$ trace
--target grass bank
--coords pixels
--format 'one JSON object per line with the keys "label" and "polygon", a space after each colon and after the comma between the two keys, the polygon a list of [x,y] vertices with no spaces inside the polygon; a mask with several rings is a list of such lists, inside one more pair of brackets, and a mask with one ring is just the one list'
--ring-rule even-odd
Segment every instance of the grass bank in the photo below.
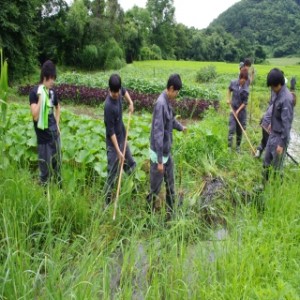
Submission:
{"label": "grass bank", "polygon": [[[84,165],[64,163],[63,174],[65,182],[63,192],[54,187],[45,191],[35,183],[37,174],[32,169],[17,162],[9,164],[0,172],[0,233],[0,277],[1,283],[0,294],[3,299],[70,299],[242,299],[299,299],[300,230],[299,215],[299,170],[292,165],[287,165],[283,184],[275,180],[260,194],[253,189],[260,180],[261,163],[251,158],[247,143],[243,142],[241,154],[229,153],[226,148],[227,116],[213,111],[208,111],[203,121],[190,123],[187,136],[175,134],[174,153],[177,189],[181,192],[183,203],[172,222],[166,223],[163,209],[150,216],[145,212],[145,198],[148,188],[148,175],[139,181],[137,195],[131,195],[132,185],[137,183],[131,177],[124,178],[116,222],[112,221],[112,207],[103,209],[102,182],[97,176],[91,181]],[[221,184],[220,189],[212,190],[214,201],[207,201],[208,184],[217,178]],[[252,140],[255,133],[250,133]]]}

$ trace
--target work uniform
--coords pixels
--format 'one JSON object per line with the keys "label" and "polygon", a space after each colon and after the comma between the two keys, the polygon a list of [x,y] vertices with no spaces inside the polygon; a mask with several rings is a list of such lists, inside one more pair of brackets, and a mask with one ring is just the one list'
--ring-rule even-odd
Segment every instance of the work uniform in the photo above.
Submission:
{"label": "work uniform", "polygon": [[273,102],[276,96],[276,95],[273,91],[271,94],[271,98],[269,102],[269,105],[266,112],[265,113],[262,118],[260,124],[262,128],[262,137],[260,145],[257,148],[258,152],[256,155],[256,157],[260,157],[262,153],[266,147],[268,141],[269,135],[268,129],[271,123],[271,120],[273,108]]}
{"label": "work uniform", "polygon": [[273,110],[273,106],[271,103],[268,108],[261,121],[262,133],[262,137],[260,145],[257,148],[257,150],[259,150],[259,157],[266,147],[267,143],[269,137],[268,128],[271,122],[272,110]]}
{"label": "work uniform", "polygon": [[[107,170],[108,176],[105,184],[104,191],[106,199],[106,204],[110,203],[111,199],[111,194],[117,175],[119,167],[119,161],[117,153],[115,148],[112,142],[111,137],[115,134],[120,149],[122,153],[124,148],[126,132],[122,117],[122,104],[123,98],[126,92],[125,88],[121,88],[120,95],[118,99],[114,99],[109,95],[106,97],[104,109],[104,121],[106,128],[106,137],[107,159]],[[136,163],[133,158],[128,143],[126,147],[124,166],[124,170],[128,175],[135,169]]]}
{"label": "work uniform", "polygon": [[[283,161],[288,145],[290,138],[290,132],[292,124],[293,118],[293,96],[284,84],[277,95],[276,93],[273,103],[271,119],[271,131],[266,148],[266,151],[263,164],[264,168],[268,169],[267,168],[272,165],[275,170],[280,170],[282,166]],[[276,151],[278,145],[279,146],[283,147],[283,155],[278,155]],[[268,179],[268,175],[266,172],[266,179]]]}
{"label": "work uniform", "polygon": [[[231,106],[235,113],[242,104],[247,105],[248,101],[249,89],[246,83],[241,87],[238,80],[233,80],[230,84],[229,89],[232,93]],[[240,126],[236,120],[232,112],[230,113],[229,122],[228,145],[228,147],[232,147],[233,137],[236,132],[236,145],[238,149],[241,143],[242,135],[242,130]],[[245,130],[246,128],[246,121],[247,117],[246,108],[245,106],[238,114],[238,119]]]}
{"label": "work uniform", "polygon": [[[183,130],[183,126],[175,119],[172,108],[167,95],[166,91],[164,91],[157,100],[153,111],[151,132],[150,145],[150,192],[147,198],[147,202],[152,207],[154,199],[159,193],[163,180],[165,181],[166,187],[166,195],[167,209],[172,210],[175,196],[174,179],[174,167],[171,152],[173,137],[172,133],[174,129],[181,131]],[[160,173],[157,168],[158,163],[163,163],[164,167],[163,173]]]}
{"label": "work uniform", "polygon": [[[40,176],[40,183],[43,185],[47,184],[49,179],[53,175],[60,187],[61,185],[61,151],[60,138],[57,123],[54,114],[54,107],[57,107],[59,104],[57,96],[54,90],[50,88],[49,93],[49,103],[48,122],[48,127],[41,130],[38,126],[38,122],[33,120],[34,128],[36,133],[37,139],[38,156]],[[29,96],[29,100],[30,104],[37,104],[39,100],[38,94],[38,90],[39,86],[35,86],[30,92]]]}

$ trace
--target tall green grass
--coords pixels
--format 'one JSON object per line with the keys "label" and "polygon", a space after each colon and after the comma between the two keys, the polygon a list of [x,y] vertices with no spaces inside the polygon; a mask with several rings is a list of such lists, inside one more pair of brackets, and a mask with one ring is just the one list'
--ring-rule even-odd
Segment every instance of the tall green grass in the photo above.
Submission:
{"label": "tall green grass", "polygon": [[[276,178],[260,193],[255,188],[261,181],[262,162],[252,159],[247,141],[243,139],[241,155],[227,150],[228,108],[222,101],[219,112],[207,110],[203,121],[183,120],[189,127],[187,134],[175,133],[173,151],[176,173],[176,186],[183,199],[183,205],[177,209],[174,218],[166,223],[164,208],[150,215],[145,211],[145,198],[148,191],[149,176],[136,183],[132,177],[124,177],[119,202],[116,221],[112,221],[113,207],[105,208],[102,193],[103,183],[100,178],[90,176],[84,164],[63,164],[64,187],[62,191],[51,185],[46,191],[36,184],[36,170],[31,166],[17,161],[6,164],[0,175],[0,298],[5,299],[226,299],[267,299],[299,299],[300,233],[299,168],[290,164],[286,164],[283,182]],[[252,96],[255,104],[253,116],[258,119],[268,92],[261,82],[259,89],[255,87]],[[223,187],[215,196],[214,202],[205,202],[201,197],[207,186],[214,178],[224,183]],[[254,118],[246,129],[254,146],[260,141],[260,129]],[[194,67],[192,62],[183,62],[187,69]],[[137,185],[137,194],[132,194],[132,186]],[[172,64],[165,62],[167,68],[173,68]],[[132,129],[139,128],[138,122]],[[161,77],[168,78],[165,72]],[[198,63],[196,69],[204,64]],[[232,75],[236,66],[232,66]],[[263,67],[267,73],[268,66]]]}
{"label": "tall green grass", "polygon": [[3,59],[3,52],[1,47],[0,49],[0,64],[1,62],[0,69],[0,94],[1,114],[1,124],[5,123],[7,107],[7,102],[8,80],[8,65],[7,61]]}
{"label": "tall green grass", "polygon": [[[299,299],[300,230],[299,215],[299,170],[287,165],[283,184],[275,179],[261,194],[252,189],[260,180],[261,162],[253,160],[244,140],[242,154],[230,153],[226,148],[227,118],[210,110],[202,123],[190,123],[188,135],[175,134],[174,154],[177,188],[183,190],[184,205],[177,210],[173,220],[166,224],[164,209],[149,216],[145,210],[145,198],[148,188],[147,184],[138,187],[137,195],[131,195],[132,177],[124,177],[116,220],[112,220],[113,207],[104,208],[100,182],[96,180],[90,182],[86,180],[84,168],[65,165],[62,172],[65,182],[63,192],[54,186],[44,190],[35,183],[35,174],[28,168],[22,168],[16,163],[9,166],[0,175],[0,296],[4,299],[180,299]],[[222,179],[226,184],[215,202],[204,204],[200,199],[201,192],[212,177]]]}
{"label": "tall green grass", "polygon": [[208,226],[195,212],[184,210],[178,213],[174,220],[166,224],[162,215],[147,216],[144,210],[143,196],[133,201],[123,195],[116,223],[112,221],[112,209],[103,210],[101,198],[91,200],[88,206],[87,196],[81,193],[61,192],[54,189],[47,196],[41,188],[32,185],[31,175],[26,170],[18,171],[12,166],[7,172],[1,174],[1,203],[0,208],[1,216],[0,273],[1,285],[0,294],[3,299],[100,299],[136,299],[140,298],[153,299],[299,299],[300,229],[299,217],[300,201],[299,172],[287,172],[282,185],[275,181],[260,195],[258,201],[264,201],[264,211],[259,211],[254,202],[236,205],[234,211],[227,211],[225,229],[219,238],[220,228]]}

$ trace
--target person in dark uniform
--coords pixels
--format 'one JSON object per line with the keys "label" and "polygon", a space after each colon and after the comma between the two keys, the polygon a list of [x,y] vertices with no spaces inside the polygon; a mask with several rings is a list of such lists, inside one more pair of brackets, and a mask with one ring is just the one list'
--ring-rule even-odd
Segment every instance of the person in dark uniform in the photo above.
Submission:
{"label": "person in dark uniform", "polygon": [[172,133],[174,129],[181,131],[185,131],[186,127],[182,125],[175,119],[170,101],[176,98],[182,86],[182,82],[180,76],[177,74],[172,74],[168,80],[166,90],[161,93],[156,102],[153,111],[150,144],[150,192],[147,197],[147,206],[153,211],[155,198],[156,198],[160,191],[163,180],[165,181],[166,189],[167,219],[170,219],[173,210],[175,194],[174,179],[174,168],[171,150],[173,138]]}
{"label": "person in dark uniform", "polygon": [[273,92],[272,91],[270,102],[269,100],[269,105],[267,110],[263,116],[261,120],[260,125],[262,128],[262,138],[260,144],[257,148],[255,155],[256,158],[260,158],[262,154],[266,147],[268,140],[270,132],[271,124],[271,120],[273,108],[273,101],[275,96]]}
{"label": "person in dark uniform", "polygon": [[[270,99],[268,108],[266,112],[263,116],[260,124],[262,128],[262,137],[260,145],[257,148],[255,156],[256,158],[260,158],[267,144],[270,132],[271,126],[271,120],[273,108],[273,103],[274,99],[277,95],[272,91],[271,95],[271,99]],[[296,98],[295,89],[296,81],[294,77],[291,79],[290,90],[290,91],[293,97],[293,106],[297,105],[296,104]],[[285,84],[287,83],[287,79],[285,77]]]}
{"label": "person in dark uniform", "polygon": [[42,185],[46,185],[51,177],[54,176],[60,188],[62,183],[61,174],[61,158],[60,135],[59,123],[60,119],[60,105],[58,101],[57,96],[53,87],[56,76],[56,68],[52,61],[48,60],[42,66],[40,77],[40,84],[32,89],[29,96],[30,107],[37,139],[38,156],[40,175],[40,182]]}
{"label": "person in dark uniform", "polygon": [[296,94],[296,79],[297,78],[293,77],[291,79],[290,87],[290,91],[293,97],[293,103],[295,107],[297,101]]}
{"label": "person in dark uniform", "polygon": [[236,132],[236,150],[239,151],[242,138],[242,130],[235,117],[236,116],[240,122],[244,129],[246,129],[246,118],[247,120],[246,107],[248,102],[248,98],[249,92],[248,87],[246,83],[248,80],[248,72],[246,69],[242,68],[240,72],[239,79],[231,81],[230,85],[228,89],[228,98],[227,102],[231,107],[233,111],[231,111],[229,119],[228,147],[232,149],[233,137]]}
{"label": "person in dark uniform", "polygon": [[108,175],[104,189],[106,205],[111,202],[112,190],[114,186],[120,164],[124,159],[124,171],[129,174],[136,168],[136,164],[131,154],[130,148],[127,143],[125,157],[123,156],[123,152],[125,141],[126,132],[122,116],[122,106],[123,96],[129,104],[129,110],[132,114],[134,110],[134,105],[128,92],[121,84],[121,77],[117,74],[112,74],[109,79],[109,95],[106,97],[104,109],[104,121],[106,129],[107,164],[107,169]]}
{"label": "person in dark uniform", "polygon": [[251,60],[248,58],[246,58],[243,63],[243,67],[241,68],[240,69],[240,70],[245,69],[248,71],[248,76],[247,85],[249,86],[254,82],[255,76],[255,72],[253,67],[252,64]]}
{"label": "person in dark uniform", "polygon": [[263,163],[264,173],[264,177],[265,183],[269,178],[269,171],[271,166],[273,167],[276,173],[282,169],[283,162],[290,138],[290,134],[293,118],[294,101],[293,96],[286,86],[283,72],[275,67],[268,73],[267,80],[267,84],[271,89],[275,96],[274,96],[271,120],[270,134],[266,148],[266,151]]}

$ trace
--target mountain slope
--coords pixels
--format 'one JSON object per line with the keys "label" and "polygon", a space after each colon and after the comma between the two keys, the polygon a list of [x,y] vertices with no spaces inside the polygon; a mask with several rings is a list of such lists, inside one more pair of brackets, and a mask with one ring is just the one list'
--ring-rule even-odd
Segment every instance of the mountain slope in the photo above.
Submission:
{"label": "mountain slope", "polygon": [[300,34],[300,0],[264,0],[260,1],[254,0],[242,0],[231,7],[223,13],[215,20],[211,23],[209,27],[213,27],[218,25],[223,27],[228,32],[237,38],[245,38],[252,43],[260,44],[266,48],[270,54],[272,54],[276,57],[286,56],[292,54],[299,54]]}

